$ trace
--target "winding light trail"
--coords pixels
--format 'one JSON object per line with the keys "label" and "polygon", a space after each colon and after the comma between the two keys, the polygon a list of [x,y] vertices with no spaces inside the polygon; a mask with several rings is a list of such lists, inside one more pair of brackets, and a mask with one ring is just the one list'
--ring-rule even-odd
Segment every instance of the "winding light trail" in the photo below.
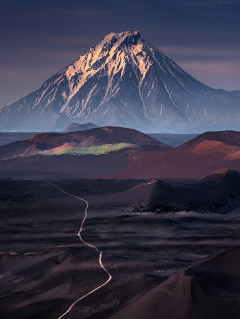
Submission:
{"label": "winding light trail", "polygon": [[88,201],[84,200],[84,199],[68,193],[59,187],[55,185],[50,182],[46,181],[49,184],[53,186],[61,191],[67,195],[83,201],[86,203],[85,214],[84,218],[82,221],[80,229],[78,233],[79,239],[86,245],[90,247],[95,249],[99,254],[99,264],[108,276],[109,277],[108,280],[101,285],[91,291],[82,297],[78,299],[67,309],[65,313],[64,313],[59,317],[57,318],[60,319],[64,317],[64,316],[70,312],[74,305],[80,301],[94,292],[98,290],[107,284],[112,278],[111,274],[109,272],[104,266],[102,262],[102,251],[99,251],[97,247],[88,243],[82,239],[81,233],[82,231],[83,225],[87,217],[87,210],[89,206],[89,205]]}

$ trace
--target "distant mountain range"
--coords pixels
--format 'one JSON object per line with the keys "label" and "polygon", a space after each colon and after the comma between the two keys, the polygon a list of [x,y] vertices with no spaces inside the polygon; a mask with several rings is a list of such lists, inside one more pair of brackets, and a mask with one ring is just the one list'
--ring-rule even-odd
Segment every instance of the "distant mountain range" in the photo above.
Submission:
{"label": "distant mountain range", "polygon": [[240,91],[229,92],[222,90],[215,90],[197,81],[183,70],[174,62],[149,43],[142,39],[139,33],[127,31],[120,33],[111,33],[77,60],[46,81],[41,88],[16,102],[0,110],[0,131],[42,131],[63,130],[73,122],[81,124],[91,121],[99,126],[122,126],[136,129],[147,132],[200,132],[211,130],[239,129],[240,119]]}
{"label": "distant mountain range", "polygon": [[82,131],[89,130],[94,128],[98,128],[98,126],[92,123],[79,124],[77,123],[73,123],[69,125],[63,132],[71,132]]}

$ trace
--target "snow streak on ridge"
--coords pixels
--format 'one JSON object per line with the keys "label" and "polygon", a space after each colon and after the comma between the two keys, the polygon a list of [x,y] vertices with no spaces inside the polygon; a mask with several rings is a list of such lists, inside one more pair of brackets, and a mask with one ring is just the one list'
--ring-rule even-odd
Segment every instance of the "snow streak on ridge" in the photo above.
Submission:
{"label": "snow streak on ridge", "polygon": [[45,82],[41,88],[15,103],[0,110],[0,124],[3,130],[23,131],[26,126],[28,131],[57,130],[63,130],[72,122],[82,123],[91,122],[101,126],[109,125],[114,126],[123,126],[148,132],[159,131],[171,132],[190,131],[203,131],[209,127],[223,126],[223,129],[238,129],[240,122],[240,97],[238,93],[212,89],[195,80],[175,63],[156,48],[143,39],[137,31],[133,32],[128,31],[108,34],[95,46],[77,60]]}

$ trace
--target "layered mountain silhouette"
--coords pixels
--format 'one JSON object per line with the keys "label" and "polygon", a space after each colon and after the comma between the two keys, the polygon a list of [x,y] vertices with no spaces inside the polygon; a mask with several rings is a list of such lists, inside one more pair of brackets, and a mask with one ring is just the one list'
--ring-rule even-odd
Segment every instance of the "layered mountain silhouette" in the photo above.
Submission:
{"label": "layered mountain silhouette", "polygon": [[200,132],[210,130],[238,129],[240,121],[240,98],[239,91],[227,92],[223,90],[215,90],[199,82],[189,75],[174,62],[142,38],[138,32],[111,33],[77,60],[46,81],[41,88],[16,102],[0,110],[0,123],[1,131],[40,131],[63,130],[73,122],[80,123],[92,122],[100,126],[122,126],[136,129],[147,132]]}

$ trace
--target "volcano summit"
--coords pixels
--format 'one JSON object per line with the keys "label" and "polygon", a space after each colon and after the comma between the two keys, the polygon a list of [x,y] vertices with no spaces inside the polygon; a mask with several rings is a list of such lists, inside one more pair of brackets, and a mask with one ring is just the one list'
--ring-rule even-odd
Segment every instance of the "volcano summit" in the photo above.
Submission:
{"label": "volcano summit", "polygon": [[229,92],[210,88],[194,79],[155,47],[144,40],[137,31],[133,32],[128,31],[120,33],[111,33],[77,60],[46,81],[41,88],[16,102],[0,110],[0,126],[2,131],[41,131],[62,130],[73,122],[80,123],[92,122],[100,126],[122,126],[149,132],[199,132],[209,130],[218,130],[233,129],[238,130],[240,122],[240,96],[239,91]]}

